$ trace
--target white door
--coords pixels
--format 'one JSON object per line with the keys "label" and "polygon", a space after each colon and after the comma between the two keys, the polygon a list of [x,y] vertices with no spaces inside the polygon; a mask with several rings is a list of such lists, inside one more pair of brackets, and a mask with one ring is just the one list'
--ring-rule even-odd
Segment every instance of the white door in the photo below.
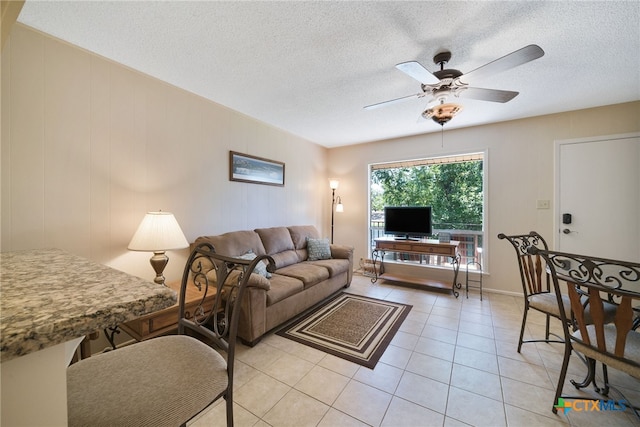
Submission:
{"label": "white door", "polygon": [[577,140],[561,141],[556,142],[557,168],[556,175],[557,197],[555,207],[557,231],[556,246],[559,251],[585,254],[615,259],[640,262],[640,135],[634,134]]}

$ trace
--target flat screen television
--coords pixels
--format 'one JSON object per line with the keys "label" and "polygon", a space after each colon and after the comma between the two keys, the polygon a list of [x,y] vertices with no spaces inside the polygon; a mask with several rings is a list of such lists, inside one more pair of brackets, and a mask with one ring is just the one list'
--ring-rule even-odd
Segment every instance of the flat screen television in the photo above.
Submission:
{"label": "flat screen television", "polygon": [[388,206],[384,208],[384,233],[387,235],[392,235],[400,239],[409,239],[416,236],[428,236],[432,234],[432,211],[430,206],[398,207]]}

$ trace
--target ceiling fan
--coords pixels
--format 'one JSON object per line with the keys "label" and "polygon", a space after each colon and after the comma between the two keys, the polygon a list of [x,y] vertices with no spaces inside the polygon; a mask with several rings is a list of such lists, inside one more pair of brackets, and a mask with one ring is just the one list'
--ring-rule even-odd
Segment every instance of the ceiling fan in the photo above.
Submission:
{"label": "ceiling fan", "polygon": [[464,74],[458,70],[444,68],[451,58],[451,52],[445,51],[436,54],[433,59],[434,63],[440,66],[440,70],[431,73],[419,63],[415,61],[404,62],[397,64],[396,68],[421,83],[422,92],[363,107],[367,110],[389,105],[414,98],[429,97],[429,102],[437,101],[436,105],[426,110],[421,114],[425,118],[431,118],[437,123],[443,125],[453,118],[463,107],[458,104],[445,102],[451,98],[461,96],[479,100],[494,102],[505,103],[517,96],[519,92],[471,87],[468,83],[518,66],[534,60],[543,56],[544,52],[538,45],[529,45]]}

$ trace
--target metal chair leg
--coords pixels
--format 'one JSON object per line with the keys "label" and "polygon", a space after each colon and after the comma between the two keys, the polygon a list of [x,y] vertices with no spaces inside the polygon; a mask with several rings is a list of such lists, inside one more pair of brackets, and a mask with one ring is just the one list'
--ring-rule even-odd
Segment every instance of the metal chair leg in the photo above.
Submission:
{"label": "metal chair leg", "polygon": [[528,307],[525,307],[523,315],[523,317],[518,346],[517,352],[520,353],[523,342],[523,338],[525,330],[527,315],[528,311]]}
{"label": "metal chair leg", "polygon": [[566,376],[568,368],[569,361],[571,353],[571,347],[570,343],[565,343],[565,348],[563,362],[560,374],[558,379],[558,383],[556,388],[556,392],[554,400],[554,405],[552,411],[555,414],[557,414],[557,408],[555,405],[558,404],[558,399],[561,397],[564,383]]}

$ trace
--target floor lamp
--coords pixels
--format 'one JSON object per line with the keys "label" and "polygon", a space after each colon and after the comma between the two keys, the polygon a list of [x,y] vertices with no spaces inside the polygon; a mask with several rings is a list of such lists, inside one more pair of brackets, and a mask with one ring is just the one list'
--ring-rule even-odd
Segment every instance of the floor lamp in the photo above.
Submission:
{"label": "floor lamp", "polygon": [[329,181],[332,192],[332,197],[331,220],[331,242],[333,245],[334,237],[334,212],[343,212],[344,210],[343,204],[342,204],[340,196],[336,197],[335,192],[339,185],[339,180],[335,179],[330,179]]}

